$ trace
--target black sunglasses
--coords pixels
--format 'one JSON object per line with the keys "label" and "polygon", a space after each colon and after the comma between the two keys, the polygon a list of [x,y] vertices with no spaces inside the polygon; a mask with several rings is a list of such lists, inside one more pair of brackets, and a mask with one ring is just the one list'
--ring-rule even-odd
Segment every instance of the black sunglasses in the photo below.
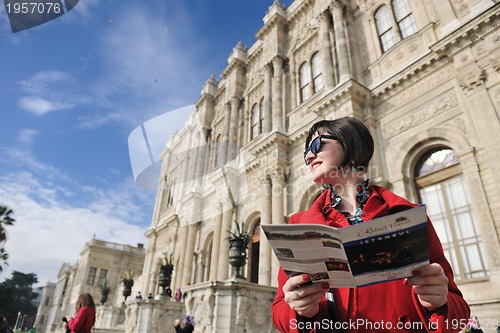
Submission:
{"label": "black sunglasses", "polygon": [[322,147],[322,143],[321,139],[329,139],[336,140],[336,137],[329,135],[318,135],[310,144],[308,148],[304,151],[304,160],[306,165],[307,165],[311,164],[307,161],[306,157],[309,152],[309,151],[316,155],[321,149]]}

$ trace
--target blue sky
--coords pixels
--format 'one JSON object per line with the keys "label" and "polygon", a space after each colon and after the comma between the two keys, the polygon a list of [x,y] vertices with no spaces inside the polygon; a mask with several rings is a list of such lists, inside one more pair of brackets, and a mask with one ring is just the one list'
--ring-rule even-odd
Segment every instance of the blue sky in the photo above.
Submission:
{"label": "blue sky", "polygon": [[[0,7],[0,108],[1,121],[0,142],[0,203],[14,210],[15,225],[7,229],[8,239],[5,245],[10,257],[9,264],[0,275],[0,281],[10,277],[13,270],[37,274],[40,286],[55,279],[63,262],[76,263],[85,243],[93,238],[128,244],[147,243],[144,234],[150,226],[156,191],[142,189],[135,185],[129,159],[127,138],[134,128],[158,115],[196,102],[205,81],[213,74],[218,76],[226,65],[229,54],[238,41],[249,47],[255,42],[255,34],[262,25],[262,19],[273,0],[250,1],[194,0],[81,0],[76,7],[59,18],[34,28],[16,33],[12,33],[2,0]],[[185,119],[171,119],[182,124]]]}

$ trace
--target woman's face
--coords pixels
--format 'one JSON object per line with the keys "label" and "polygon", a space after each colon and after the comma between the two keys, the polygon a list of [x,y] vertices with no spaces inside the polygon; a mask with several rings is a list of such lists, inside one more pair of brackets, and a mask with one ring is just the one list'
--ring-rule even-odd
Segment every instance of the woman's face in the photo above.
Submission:
{"label": "woman's face", "polygon": [[[304,156],[305,160],[309,163],[308,167],[312,174],[314,182],[324,184],[335,184],[337,179],[344,174],[343,170],[339,166],[340,162],[342,161],[343,155],[342,149],[340,144],[337,140],[325,138],[321,138],[321,143],[320,150],[315,154],[310,151]],[[314,143],[313,142],[321,133],[315,133],[312,138],[310,146]]]}

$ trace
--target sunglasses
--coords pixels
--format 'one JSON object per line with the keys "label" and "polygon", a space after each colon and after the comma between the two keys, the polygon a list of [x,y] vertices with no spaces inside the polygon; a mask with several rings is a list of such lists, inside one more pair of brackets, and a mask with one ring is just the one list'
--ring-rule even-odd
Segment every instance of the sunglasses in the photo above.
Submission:
{"label": "sunglasses", "polygon": [[310,164],[307,160],[306,158],[308,153],[311,152],[316,155],[321,149],[322,147],[322,143],[321,139],[329,139],[336,140],[336,137],[329,135],[318,135],[310,144],[308,148],[304,151],[304,160],[306,165]]}

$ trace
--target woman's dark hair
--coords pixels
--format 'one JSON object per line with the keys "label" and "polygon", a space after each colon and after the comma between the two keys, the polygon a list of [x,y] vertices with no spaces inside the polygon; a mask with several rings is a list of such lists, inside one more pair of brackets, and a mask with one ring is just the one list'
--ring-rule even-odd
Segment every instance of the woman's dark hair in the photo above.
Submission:
{"label": "woman's dark hair", "polygon": [[374,152],[374,143],[372,135],[362,121],[354,117],[343,117],[332,120],[323,120],[315,123],[310,129],[307,134],[305,145],[305,150],[309,147],[312,138],[314,134],[327,134],[333,136],[341,145],[343,155],[339,167],[344,167],[350,165],[358,169],[362,168],[366,171]]}
{"label": "woman's dark hair", "polygon": [[88,293],[83,293],[79,295],[79,296],[76,303],[76,311],[78,311],[82,308],[86,306],[92,307],[95,308],[95,304],[93,299],[91,295]]}

